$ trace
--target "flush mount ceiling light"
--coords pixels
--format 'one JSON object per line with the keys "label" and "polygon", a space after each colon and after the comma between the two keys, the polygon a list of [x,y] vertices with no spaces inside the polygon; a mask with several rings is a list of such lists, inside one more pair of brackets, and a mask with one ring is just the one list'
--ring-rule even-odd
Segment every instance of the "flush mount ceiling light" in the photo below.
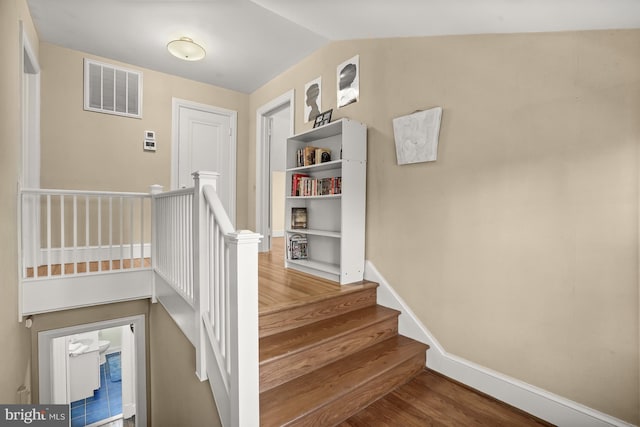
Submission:
{"label": "flush mount ceiling light", "polygon": [[180,39],[171,41],[167,45],[168,51],[173,55],[181,59],[189,61],[197,61],[203,59],[206,53],[203,47],[195,43],[191,38],[185,37],[181,37]]}

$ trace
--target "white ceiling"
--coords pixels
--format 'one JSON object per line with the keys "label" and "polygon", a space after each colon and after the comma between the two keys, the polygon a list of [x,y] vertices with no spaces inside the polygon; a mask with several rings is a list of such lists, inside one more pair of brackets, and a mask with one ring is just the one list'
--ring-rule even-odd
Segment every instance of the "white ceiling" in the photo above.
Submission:
{"label": "white ceiling", "polygon": [[[42,41],[211,84],[246,93],[252,92],[320,47],[334,40],[439,35],[640,28],[640,0],[272,0],[27,0],[34,22]],[[166,49],[167,42],[186,35],[205,47],[208,56],[200,62],[185,62],[171,56]]]}

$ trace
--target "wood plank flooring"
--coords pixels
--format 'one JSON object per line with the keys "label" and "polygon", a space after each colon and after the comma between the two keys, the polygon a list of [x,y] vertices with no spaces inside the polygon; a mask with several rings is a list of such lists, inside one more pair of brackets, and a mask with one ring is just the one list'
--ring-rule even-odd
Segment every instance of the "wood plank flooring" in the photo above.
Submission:
{"label": "wood plank flooring", "polygon": [[267,313],[273,312],[296,305],[303,305],[308,302],[347,292],[352,292],[356,290],[371,286],[370,282],[363,282],[342,286],[335,282],[309,275],[293,270],[284,268],[284,238],[272,238],[272,248],[270,252],[259,253],[259,310],[261,315]]}
{"label": "wood plank flooring", "polygon": [[338,427],[382,427],[469,426],[505,427],[550,426],[551,425],[517,409],[459,384],[433,371],[426,370],[417,377],[337,426]]}

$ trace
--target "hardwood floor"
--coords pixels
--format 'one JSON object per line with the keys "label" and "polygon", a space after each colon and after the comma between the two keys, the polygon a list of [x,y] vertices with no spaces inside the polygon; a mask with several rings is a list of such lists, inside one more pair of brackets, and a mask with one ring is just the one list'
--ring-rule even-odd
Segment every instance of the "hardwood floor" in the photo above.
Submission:
{"label": "hardwood floor", "polygon": [[363,282],[350,285],[342,286],[335,282],[312,276],[293,270],[284,268],[284,238],[272,238],[272,251],[259,254],[259,308],[260,314],[273,312],[296,305],[303,305],[310,301],[315,301],[321,298],[355,291],[371,285],[371,282]]}
{"label": "hardwood floor", "polygon": [[[468,388],[435,372],[425,369],[418,376],[339,424],[338,427],[378,427],[469,426],[546,426],[551,425],[506,404]],[[281,332],[280,325],[288,320],[276,318],[281,313],[294,313],[292,322],[305,321],[313,318],[316,311],[326,313],[327,307],[311,308],[313,301],[321,303],[337,295],[372,293],[374,301],[369,301],[369,297],[359,297],[359,301],[375,304],[375,284],[367,282],[344,286],[327,280],[284,269],[284,240],[276,237],[272,242],[272,252],[259,254],[259,307],[261,318],[261,365],[275,352],[280,351],[286,354],[296,353],[286,346],[296,347],[301,342],[311,341],[310,336],[318,333],[328,335],[329,326],[323,327],[324,323],[317,323],[314,332],[305,332],[298,336],[302,328],[289,332]],[[345,373],[319,373],[299,379],[301,383],[294,394],[282,397],[287,393],[277,388],[262,393],[261,416],[263,425],[279,425],[282,423],[266,420],[276,412],[299,407],[315,393],[320,393],[328,387],[332,396],[343,392],[330,383],[332,378],[349,375],[358,370],[358,366],[344,368],[345,361],[335,363],[335,369],[345,368]],[[293,369],[297,364],[315,366],[324,363],[315,359],[319,355],[306,356],[305,360],[278,362],[273,362],[276,368],[261,366],[261,387],[268,390],[284,379],[273,380],[278,372],[286,377],[289,368]],[[336,425],[319,415],[310,425]],[[313,375],[327,375],[325,379],[314,386]],[[342,400],[342,406],[350,406],[352,399]],[[323,355],[330,351],[321,346]],[[283,330],[293,325],[284,325]],[[334,369],[331,364],[326,370]],[[273,323],[273,328],[265,323]],[[332,328],[341,328],[333,324]]]}
{"label": "hardwood floor", "polygon": [[337,426],[340,427],[370,427],[375,426],[384,427],[465,426],[547,426],[551,425],[517,409],[468,388],[430,370],[425,370],[422,374],[371,405],[367,408]]}

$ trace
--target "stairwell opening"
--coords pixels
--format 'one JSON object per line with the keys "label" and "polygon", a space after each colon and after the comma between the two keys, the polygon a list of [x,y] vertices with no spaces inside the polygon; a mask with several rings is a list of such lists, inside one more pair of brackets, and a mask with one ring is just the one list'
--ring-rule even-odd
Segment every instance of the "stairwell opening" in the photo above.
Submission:
{"label": "stairwell opening", "polygon": [[[132,316],[38,332],[38,381],[39,403],[70,404],[71,425],[86,426],[118,419],[128,420],[128,425],[147,426],[145,315]],[[71,372],[75,369],[89,369],[93,371],[96,366],[100,370],[94,374],[101,376],[95,389],[88,392],[91,396],[84,396],[85,392],[78,390],[77,377],[83,384],[90,373],[85,372]],[[108,333],[112,334],[120,330],[120,343],[112,342],[114,351],[97,352],[91,347],[99,343],[88,343],[94,334],[103,344]],[[95,385],[81,384],[80,388],[87,390]],[[83,415],[82,400],[87,400]],[[92,361],[93,356],[98,358],[98,362]],[[106,336],[101,336],[99,331],[104,332]],[[101,407],[98,403],[105,403]],[[104,364],[102,359],[104,353]]]}

